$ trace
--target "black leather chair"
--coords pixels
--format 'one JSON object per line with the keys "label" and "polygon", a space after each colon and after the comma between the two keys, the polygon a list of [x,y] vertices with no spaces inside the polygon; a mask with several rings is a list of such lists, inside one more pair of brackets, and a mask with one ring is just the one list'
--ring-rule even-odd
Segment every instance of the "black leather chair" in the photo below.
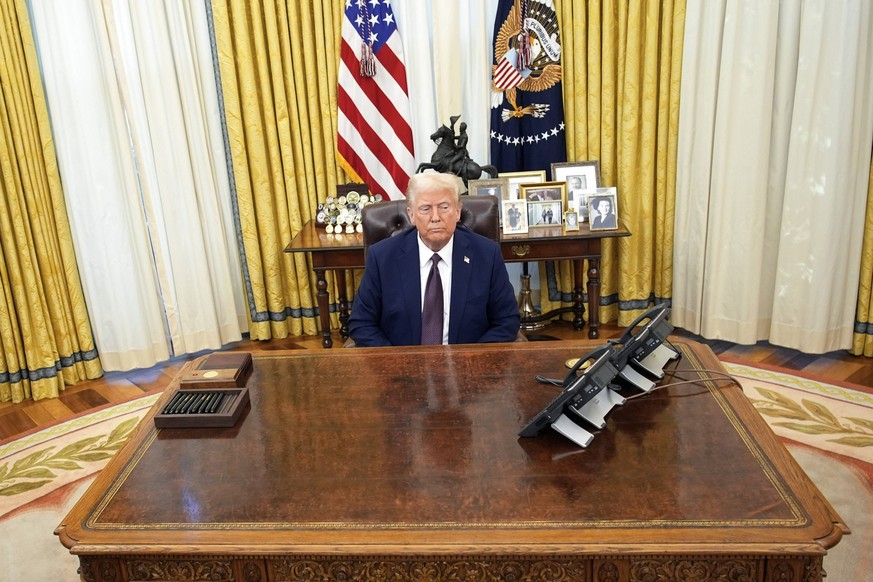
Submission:
{"label": "black leather chair", "polygon": [[[413,227],[407,215],[405,200],[395,200],[368,205],[363,208],[361,217],[365,250],[368,246]],[[463,196],[460,224],[481,235],[496,241],[499,239],[499,229],[500,201],[494,195],[482,195],[480,196]]]}
{"label": "black leather chair", "polygon": [[[368,246],[413,227],[406,212],[406,200],[395,200],[368,205],[363,208],[361,216],[364,248],[366,253]],[[500,200],[494,195],[480,195],[476,196],[463,196],[461,216],[459,223],[479,234],[495,241],[499,241],[499,232]],[[528,341],[520,329],[516,341]],[[354,347],[354,341],[349,337],[344,347]]]}

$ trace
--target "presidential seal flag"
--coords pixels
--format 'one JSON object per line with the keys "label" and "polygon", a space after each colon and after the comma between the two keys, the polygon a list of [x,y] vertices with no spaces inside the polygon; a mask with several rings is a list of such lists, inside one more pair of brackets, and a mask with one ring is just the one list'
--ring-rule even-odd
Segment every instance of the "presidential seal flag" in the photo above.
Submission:
{"label": "presidential seal flag", "polygon": [[337,149],[340,165],[353,180],[367,183],[373,193],[393,199],[403,198],[410,177],[415,169],[413,138],[403,48],[389,0],[346,0],[342,29],[338,81],[338,138]]}
{"label": "presidential seal flag", "polygon": [[492,67],[491,137],[491,162],[501,172],[549,169],[552,162],[566,161],[566,141],[562,95],[561,40],[553,0],[500,0],[494,26],[494,59]]}

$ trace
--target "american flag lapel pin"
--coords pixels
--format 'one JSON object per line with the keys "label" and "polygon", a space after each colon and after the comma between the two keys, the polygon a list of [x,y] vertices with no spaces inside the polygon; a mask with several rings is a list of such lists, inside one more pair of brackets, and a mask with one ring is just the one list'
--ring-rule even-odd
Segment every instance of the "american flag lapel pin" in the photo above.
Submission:
{"label": "american flag lapel pin", "polygon": [[464,256],[464,262],[468,264],[470,263],[470,258],[466,256]]}

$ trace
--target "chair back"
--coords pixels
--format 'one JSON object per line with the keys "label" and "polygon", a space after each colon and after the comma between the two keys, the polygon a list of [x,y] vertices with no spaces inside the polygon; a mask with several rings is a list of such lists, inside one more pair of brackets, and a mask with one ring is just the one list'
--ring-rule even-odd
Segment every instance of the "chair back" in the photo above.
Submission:
{"label": "chair back", "polygon": [[[369,205],[363,208],[361,217],[363,232],[363,240],[365,248],[379,241],[403,232],[412,226],[407,214],[405,200],[392,200]],[[496,196],[490,195],[467,196],[461,197],[462,205],[461,217],[459,222],[472,231],[495,241],[499,240],[499,201]]]}

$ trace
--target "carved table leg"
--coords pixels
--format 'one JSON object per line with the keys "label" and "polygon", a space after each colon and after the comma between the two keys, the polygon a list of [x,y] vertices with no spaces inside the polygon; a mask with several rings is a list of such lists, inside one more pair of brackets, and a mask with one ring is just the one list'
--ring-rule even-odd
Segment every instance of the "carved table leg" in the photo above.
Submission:
{"label": "carved table leg", "polygon": [[347,339],[349,335],[348,320],[349,322],[349,305],[346,293],[346,283],[345,270],[341,269],[336,269],[335,273],[338,289],[339,317],[341,326],[340,331],[342,339]]}
{"label": "carved table leg", "polygon": [[322,333],[322,343],[324,348],[328,349],[332,347],[332,341],[330,329],[329,306],[329,296],[327,292],[327,284],[324,269],[314,269],[316,274],[317,290],[317,299],[319,315]]}
{"label": "carved table leg", "polygon": [[80,578],[81,582],[94,582],[96,579],[92,570],[92,558],[85,556],[80,556],[79,560],[80,564],[78,571]]}
{"label": "carved table leg", "polygon": [[588,310],[589,326],[588,337],[591,339],[599,338],[599,292],[600,288],[599,273],[599,266],[600,258],[589,258],[588,281]]}
{"label": "carved table leg", "polygon": [[121,575],[121,564],[113,558],[101,558],[90,556],[79,556],[80,565],[78,572],[82,582],[116,582],[122,580]]}
{"label": "carved table leg", "polygon": [[580,259],[573,261],[574,265],[574,276],[575,278],[573,296],[573,315],[574,313],[573,326],[574,330],[579,331],[583,329],[585,324],[584,317],[585,310],[583,288],[583,275],[584,261]]}

